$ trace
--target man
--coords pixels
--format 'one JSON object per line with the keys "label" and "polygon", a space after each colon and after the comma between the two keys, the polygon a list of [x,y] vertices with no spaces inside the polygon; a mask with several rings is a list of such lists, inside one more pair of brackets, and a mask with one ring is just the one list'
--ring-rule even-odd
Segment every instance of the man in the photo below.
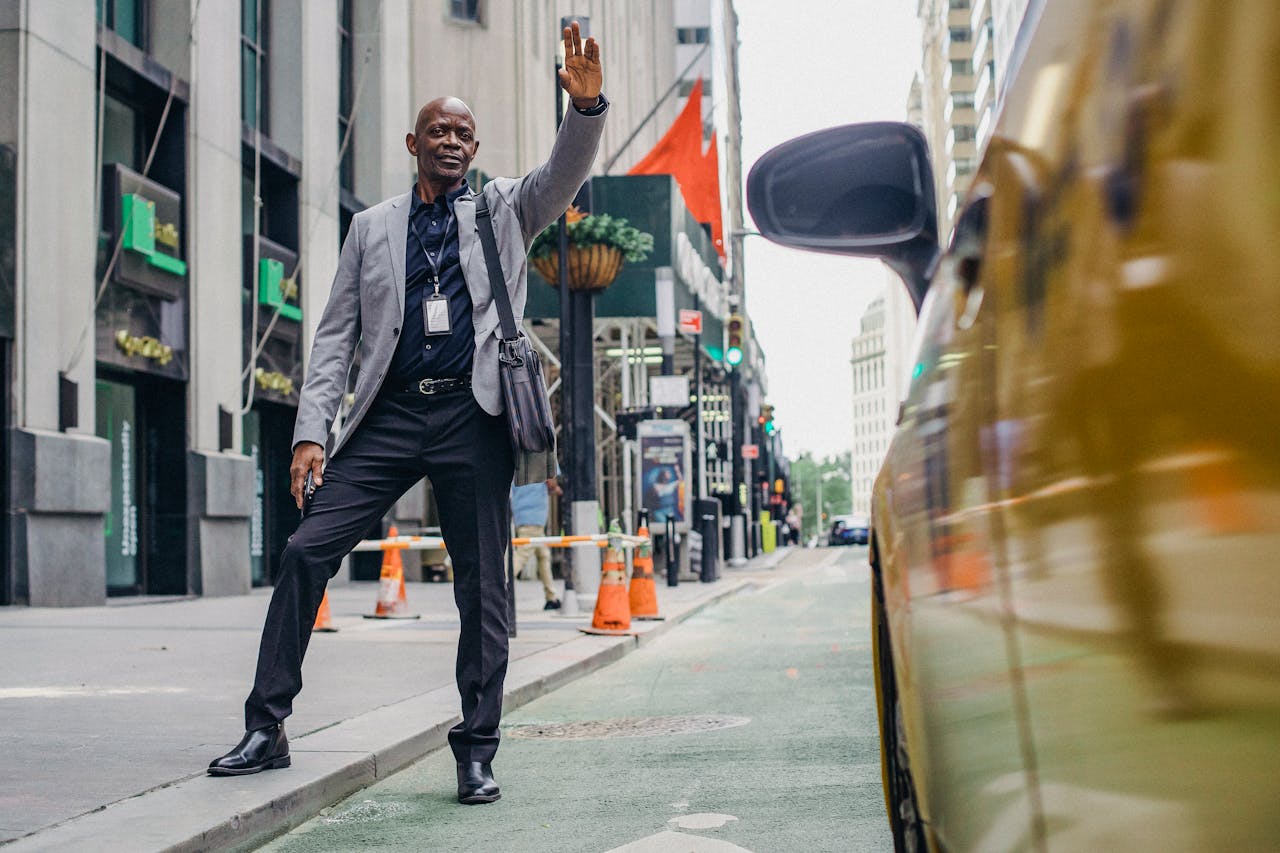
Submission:
{"label": "man", "polygon": [[[563,493],[555,478],[549,478],[542,484],[513,485],[511,492],[511,510],[517,538],[531,538],[545,535],[545,528],[549,513],[549,499]],[[550,548],[545,545],[521,545],[514,548],[513,560],[514,572],[518,577],[532,556],[536,559],[536,570],[544,589],[545,601],[544,610],[558,610],[562,606],[553,584],[550,563]]]}
{"label": "man", "polygon": [[[232,751],[210,763],[211,775],[241,775],[290,765],[283,723],[301,686],[301,664],[324,589],[345,555],[406,490],[426,475],[431,480],[455,576],[455,599],[461,618],[456,673],[464,719],[448,735],[458,766],[458,800],[466,804],[494,802],[500,795],[490,764],[498,746],[503,684],[508,656],[504,554],[509,540],[508,489],[514,473],[519,482],[541,481],[555,473],[553,452],[514,459],[504,419],[498,373],[499,320],[477,227],[475,195],[464,179],[479,146],[472,111],[457,98],[441,98],[424,105],[405,144],[418,165],[413,190],[355,215],[344,244],[332,290],[315,335],[307,378],[300,394],[291,471],[293,496],[302,509],[308,474],[316,487],[299,528],[285,547],[262,638],[254,686],[246,702],[246,735]],[[566,60],[559,79],[571,101],[549,160],[521,179],[494,179],[484,188],[513,310],[518,324],[526,301],[526,251],[534,236],[566,208],[586,178],[597,149],[608,104],[603,97],[599,48],[592,38],[583,43],[577,23],[563,31]],[[358,346],[361,359],[352,408],[326,465],[324,448]]]}

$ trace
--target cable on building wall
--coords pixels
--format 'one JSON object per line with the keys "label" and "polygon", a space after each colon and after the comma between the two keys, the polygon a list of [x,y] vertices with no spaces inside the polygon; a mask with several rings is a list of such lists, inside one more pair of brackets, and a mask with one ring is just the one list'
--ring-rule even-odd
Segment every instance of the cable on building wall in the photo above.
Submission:
{"label": "cable on building wall", "polygon": [[[124,231],[122,227],[116,238],[112,253],[95,294],[93,312],[82,328],[76,347],[65,366],[63,372],[69,374],[77,367],[84,353],[90,329],[95,321],[97,308],[106,290],[123,245]],[[98,95],[99,109],[99,119],[95,177],[95,203],[101,208],[99,179],[103,168],[103,103],[105,92],[105,71],[106,55],[100,44],[98,50],[98,59],[100,67]],[[170,88],[141,172],[143,177],[147,177],[158,149],[159,142],[167,124],[178,83],[178,74],[170,72]],[[194,30],[198,17],[201,0],[197,0],[193,8],[188,30],[188,45],[194,44]],[[100,228],[100,213],[95,219],[95,227]]]}
{"label": "cable on building wall", "polygon": [[[253,210],[251,274],[252,278],[250,297],[251,310],[250,335],[256,335],[259,316],[260,258],[261,215],[262,201],[261,197],[262,75],[262,50],[254,50],[255,62],[255,115],[253,139],[253,183],[252,198]],[[242,417],[248,413],[252,405],[255,392],[255,383],[249,379],[247,400],[239,412]],[[258,39],[262,39],[262,3],[257,3],[255,32]],[[281,297],[263,340],[269,335],[286,300]],[[246,373],[251,376],[261,347],[257,345],[252,353]]]}
{"label": "cable on building wall", "polygon": [[[285,301],[281,298],[261,336],[255,343],[240,380],[247,385],[247,396],[240,411],[241,417],[251,410],[256,390],[254,374],[259,356],[266,345],[284,307]],[[261,202],[258,190],[260,160],[259,135],[255,134],[254,247],[254,302],[253,329],[256,334],[258,300],[256,296],[258,284],[257,249]],[[355,123],[354,119],[347,126],[340,144],[335,166],[319,209],[324,211],[335,194],[340,178],[342,161],[349,146]],[[367,72],[372,58],[372,47],[367,45],[360,66],[357,70],[356,85],[350,111],[353,118],[357,114],[368,76]],[[301,244],[294,267],[287,279],[294,281],[302,266],[303,253],[300,248],[309,245],[322,221],[318,214],[313,217],[305,241]],[[382,33],[383,2],[378,2],[374,32]],[[256,96],[260,111],[262,76],[259,70],[256,83],[257,87]]]}

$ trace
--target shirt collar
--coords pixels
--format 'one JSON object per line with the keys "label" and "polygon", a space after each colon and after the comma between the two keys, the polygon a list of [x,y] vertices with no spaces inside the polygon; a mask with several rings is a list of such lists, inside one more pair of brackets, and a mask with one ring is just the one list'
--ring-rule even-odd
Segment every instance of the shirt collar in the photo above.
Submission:
{"label": "shirt collar", "polygon": [[[448,205],[451,210],[456,199],[471,191],[466,180],[464,180],[461,185],[457,188],[448,192],[445,197]],[[416,214],[419,210],[429,206],[421,200],[416,191],[416,182],[410,189],[411,203],[410,215]]]}

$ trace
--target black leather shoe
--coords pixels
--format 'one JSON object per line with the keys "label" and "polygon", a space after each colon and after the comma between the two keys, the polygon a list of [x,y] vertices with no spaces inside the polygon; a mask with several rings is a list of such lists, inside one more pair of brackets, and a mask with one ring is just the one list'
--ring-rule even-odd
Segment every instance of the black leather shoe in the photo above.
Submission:
{"label": "black leather shoe", "polygon": [[458,786],[458,801],[463,804],[478,804],[491,803],[501,798],[500,790],[492,775],[491,765],[486,762],[459,762],[457,766]]}
{"label": "black leather shoe", "polygon": [[544,606],[545,611],[557,610],[561,609],[562,605],[561,601],[558,599],[553,599],[546,602]]}
{"label": "black leather shoe", "polygon": [[208,768],[209,775],[218,776],[247,775],[270,769],[288,768],[291,763],[287,738],[282,723],[271,726],[247,732],[237,746],[229,752],[211,762]]}

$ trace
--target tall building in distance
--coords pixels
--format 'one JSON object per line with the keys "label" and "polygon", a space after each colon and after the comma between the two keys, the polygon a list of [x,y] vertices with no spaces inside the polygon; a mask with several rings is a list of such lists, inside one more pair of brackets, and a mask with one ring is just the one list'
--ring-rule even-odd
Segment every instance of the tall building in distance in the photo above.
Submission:
{"label": "tall building in distance", "polygon": [[713,105],[721,81],[713,71],[712,38],[712,0],[675,0],[676,49],[674,74],[680,75],[679,95],[682,106],[697,79],[703,78],[703,103],[704,138],[711,120]]}
{"label": "tall building in distance", "polygon": [[869,512],[872,487],[889,447],[895,428],[899,404],[906,396],[911,378],[916,313],[907,290],[896,273],[886,270],[886,289],[870,303],[860,319],[860,331],[852,342],[853,424],[851,463],[852,507],[854,512]]}
{"label": "tall building in distance", "polygon": [[1028,0],[918,0],[917,13],[921,23],[922,43],[921,70],[907,107],[912,121],[923,129],[932,152],[941,237],[945,242],[963,204],[973,174],[994,128],[1013,48]]}
{"label": "tall building in distance", "polygon": [[885,295],[880,295],[870,303],[860,320],[860,330],[852,344],[853,398],[853,420],[854,430],[851,459],[852,508],[855,513],[868,513],[873,483],[887,449],[893,426],[891,414],[894,410],[886,380]]}

